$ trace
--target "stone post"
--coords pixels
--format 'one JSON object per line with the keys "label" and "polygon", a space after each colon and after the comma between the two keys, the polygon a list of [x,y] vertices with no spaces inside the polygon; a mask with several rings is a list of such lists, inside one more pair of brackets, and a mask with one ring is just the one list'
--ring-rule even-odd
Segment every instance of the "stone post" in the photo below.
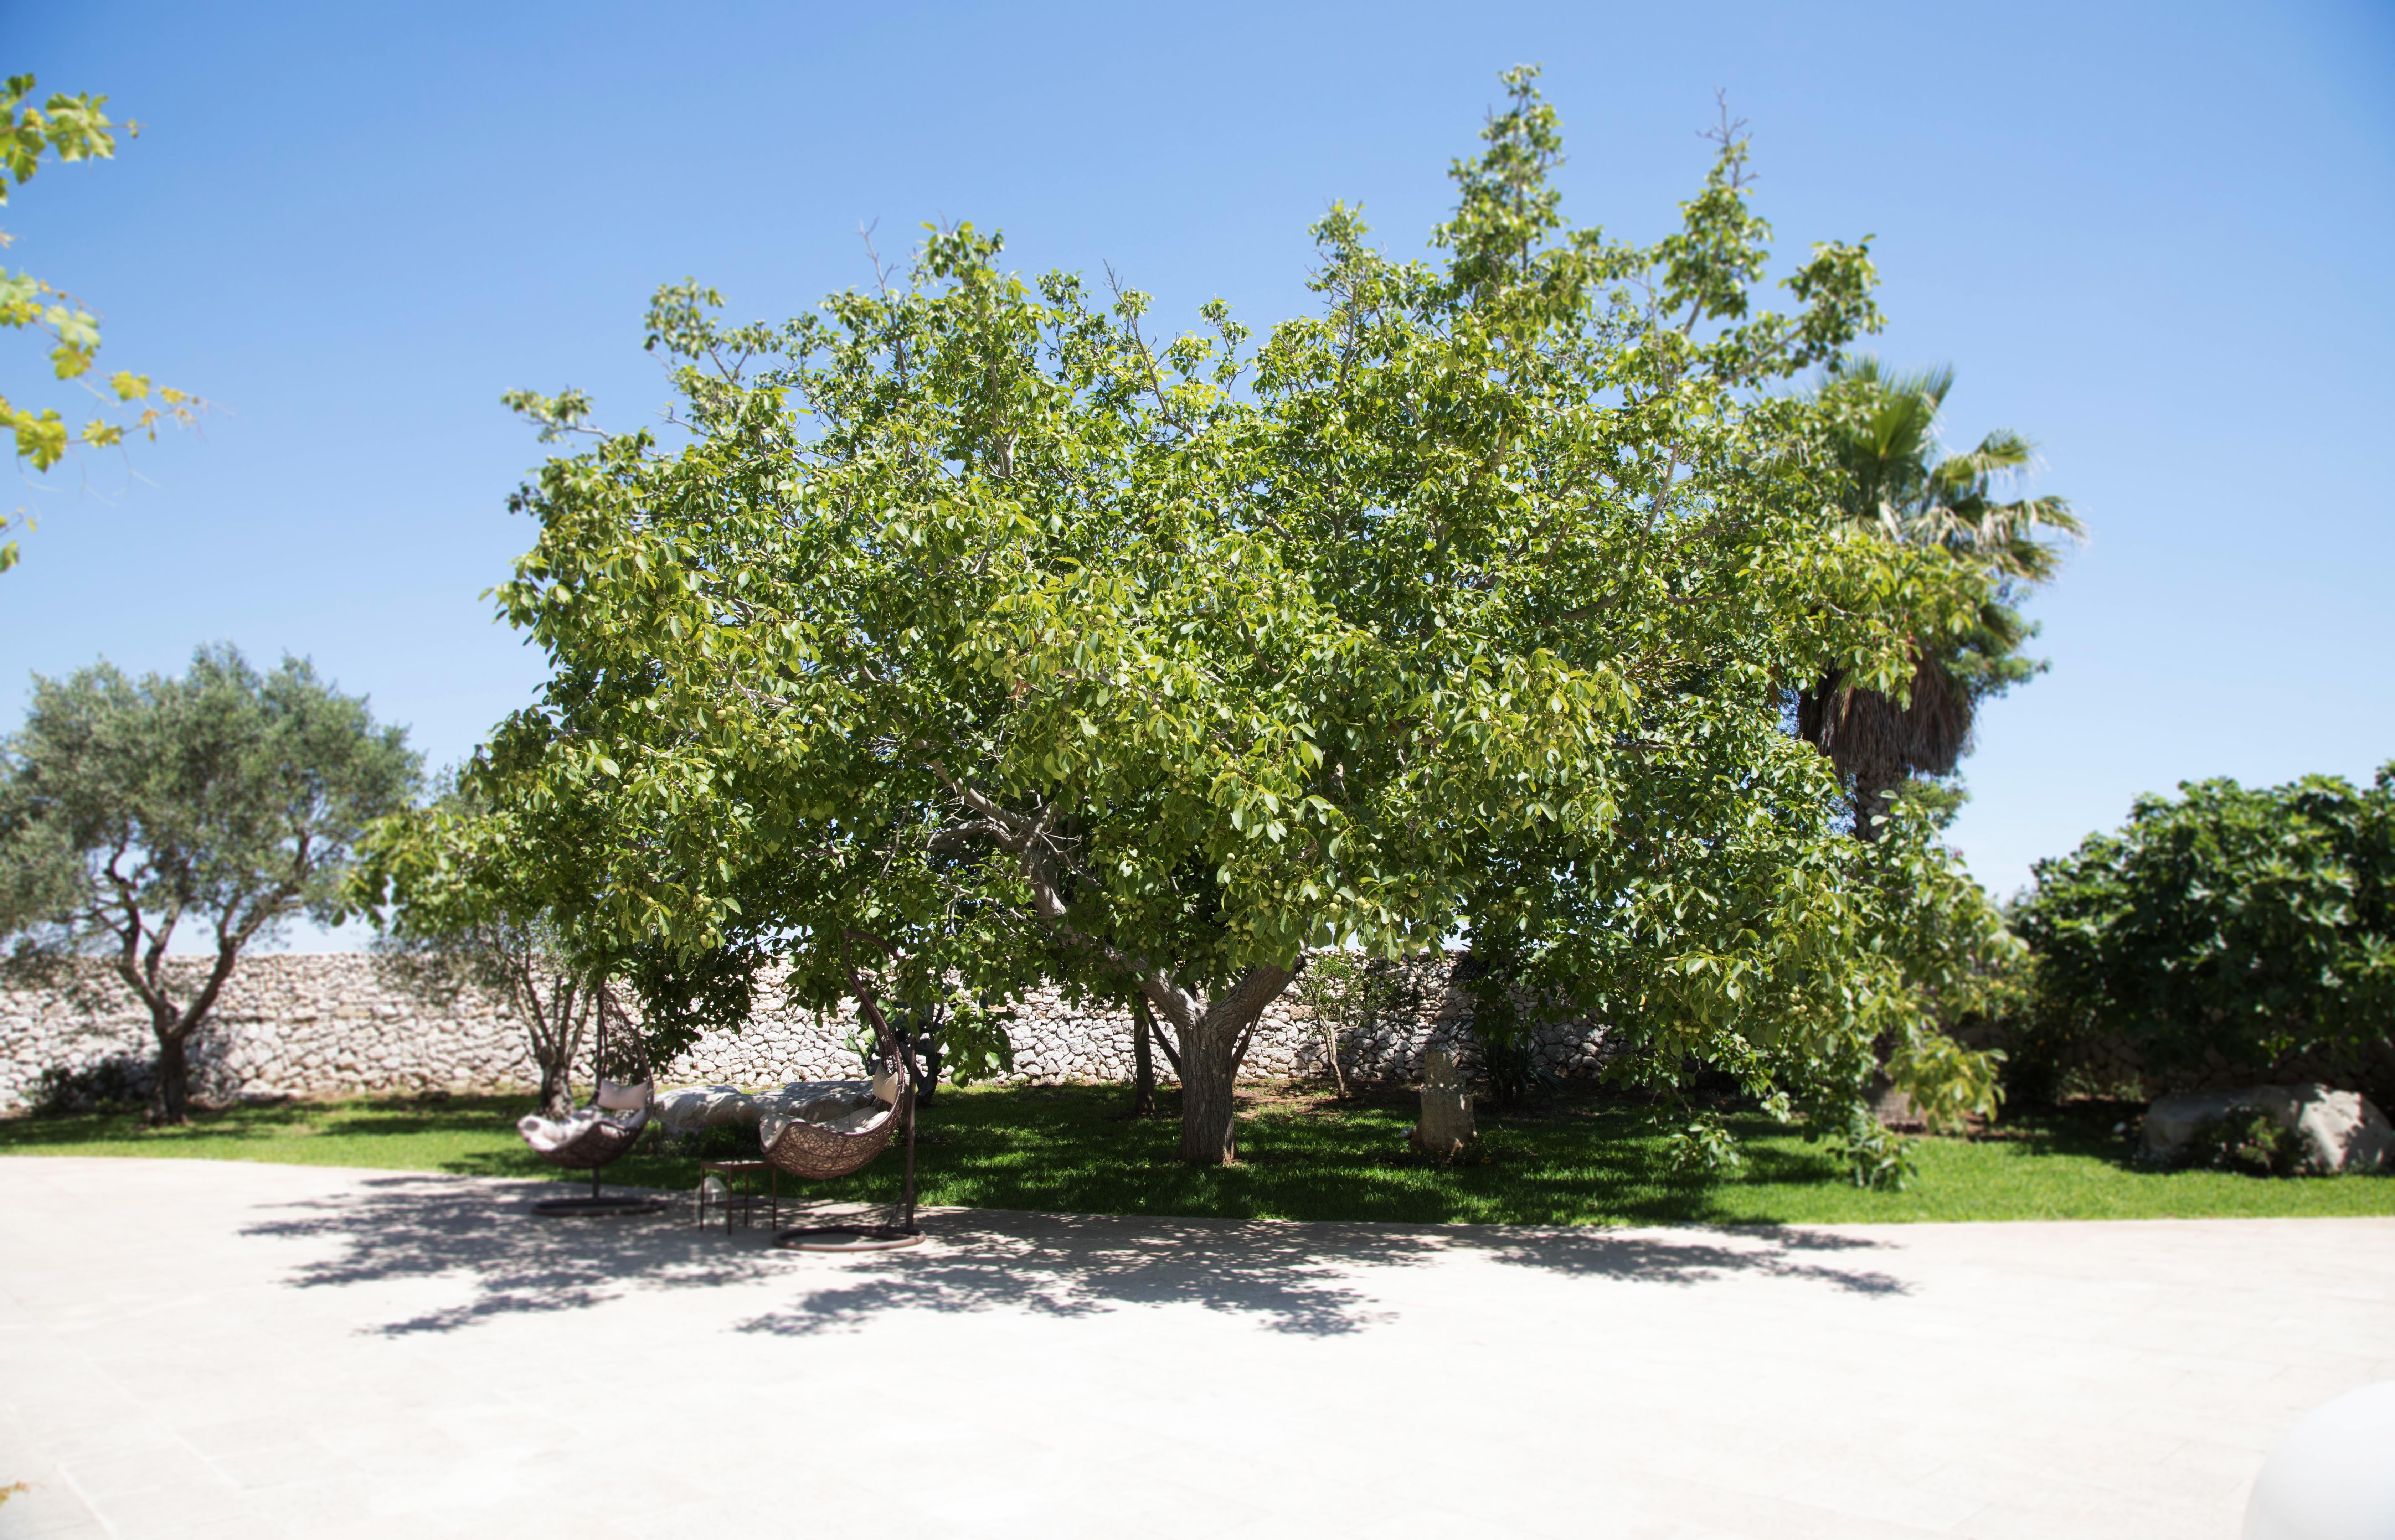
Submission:
{"label": "stone post", "polygon": [[1425,1057],[1424,1080],[1421,1092],[1421,1120],[1409,1134],[1409,1146],[1417,1152],[1445,1161],[1452,1158],[1476,1139],[1471,1094],[1458,1070],[1452,1050],[1443,1045],[1432,1047]]}

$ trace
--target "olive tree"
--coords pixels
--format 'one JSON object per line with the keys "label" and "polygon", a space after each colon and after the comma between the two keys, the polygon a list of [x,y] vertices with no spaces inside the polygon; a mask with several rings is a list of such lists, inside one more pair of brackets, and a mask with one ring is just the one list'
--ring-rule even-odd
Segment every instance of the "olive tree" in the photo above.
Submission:
{"label": "olive tree", "polygon": [[[420,782],[420,761],[399,727],[375,725],[364,698],[342,695],[304,660],[290,659],[262,677],[228,644],[199,649],[184,677],[131,678],[105,661],[60,681],[37,677],[24,726],[0,746],[0,933],[16,937],[20,955],[100,954],[147,1009],[158,1047],[152,1115],[160,1122],[183,1122],[189,1099],[188,1043],[207,1019],[244,950],[302,915],[331,923],[342,915],[342,885],[359,837],[372,822],[407,806]],[[167,966],[172,945],[187,927],[201,927],[206,960],[189,977]]]}
{"label": "olive tree", "polygon": [[[1181,1156],[1235,1159],[1232,1086],[1257,1020],[1322,945],[1395,957],[1508,912],[1530,888],[1575,882],[1585,912],[1631,902],[1603,886],[1635,866],[1668,887],[1660,852],[1731,829],[1773,904],[1744,907],[1755,928],[1684,929],[1663,893],[1640,902],[1639,958],[1674,978],[1690,1032],[1718,1033],[1777,1002],[1740,994],[1740,955],[1800,952],[1820,967],[1857,937],[1811,915],[1854,878],[1821,851],[1837,784],[1779,725],[1786,681],[1840,676],[1897,691],[1911,673],[1910,640],[1965,625],[1984,595],[1981,575],[1939,548],[1856,538],[1839,526],[1811,406],[1780,386],[1877,322],[1866,250],[1826,244],[1784,279],[1793,312],[1756,309],[1769,231],[1748,206],[1744,142],[1730,133],[1675,234],[1640,247],[1566,226],[1550,178],[1561,140],[1527,70],[1465,163],[1436,263],[1383,256],[1354,209],[1336,205],[1318,225],[1320,311],[1255,338],[1219,301],[1188,336],[1151,338],[1145,295],[1006,271],[999,240],[967,225],[930,232],[910,279],[840,295],[786,326],[721,324],[711,290],[670,286],[651,309],[649,344],[672,359],[685,446],[611,432],[547,463],[517,500],[540,531],[500,600],[552,660],[542,701],[505,724],[483,762],[533,818],[596,809],[597,903],[606,928],[686,957],[760,947],[787,956],[797,998],[1008,997],[1039,980],[1145,1003],[1183,1078]],[[588,400],[515,396],[549,436],[586,430]],[[1864,1030],[1824,1014],[1790,1033]]]}
{"label": "olive tree", "polygon": [[368,830],[360,842],[362,857],[347,880],[347,900],[372,920],[377,931],[378,962],[404,986],[430,1000],[446,1003],[468,990],[505,1003],[521,1029],[538,1077],[543,1113],[561,1118],[572,1111],[571,1069],[610,985],[607,965],[571,923],[579,907],[570,888],[577,867],[570,858],[530,849],[510,836],[474,780],[444,775],[445,783],[428,806],[387,816]]}

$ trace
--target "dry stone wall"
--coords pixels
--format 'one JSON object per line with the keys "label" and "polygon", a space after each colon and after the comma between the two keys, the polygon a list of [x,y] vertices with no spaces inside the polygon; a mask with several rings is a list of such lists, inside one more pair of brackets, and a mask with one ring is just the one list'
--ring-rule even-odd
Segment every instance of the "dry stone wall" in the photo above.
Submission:
{"label": "dry stone wall", "polygon": [[[279,954],[244,959],[192,1049],[196,1091],[203,1099],[528,1089],[537,1078],[508,1006],[469,992],[441,1001],[425,998],[371,954]],[[20,1111],[37,1099],[45,1074],[116,1074],[130,1088],[144,1086],[153,1046],[145,1010],[106,969],[89,965],[60,987],[0,990],[0,1112]],[[762,1010],[738,1032],[709,1034],[660,1073],[661,1084],[765,1086],[856,1073],[853,1010],[824,1014],[783,1008]],[[1468,994],[1456,982],[1451,954],[1408,963],[1407,1008],[1342,1034],[1341,1069],[1355,1081],[1414,1081],[1431,1046],[1448,1045],[1468,1068],[1476,1062]],[[1070,1000],[1052,988],[1019,1002],[1010,1027],[1015,1083],[1127,1080],[1133,1071],[1128,1014]],[[1319,1022],[1294,995],[1285,995],[1260,1020],[1244,1068],[1254,1078],[1328,1075],[1327,1046]],[[1592,1073],[1602,1064],[1603,1033],[1587,1022],[1553,1022],[1533,1034],[1538,1060],[1563,1078]],[[1170,1066],[1158,1052],[1157,1073],[1170,1084]]]}
{"label": "dry stone wall", "polygon": [[[537,1084],[523,1041],[505,1005],[470,994],[441,1002],[426,1000],[364,954],[279,954],[247,957],[238,965],[189,1050],[197,1096],[218,1102],[242,1097],[489,1089]],[[155,1046],[146,1008],[107,968],[86,964],[54,988],[0,990],[0,1111],[19,1110],[33,1100],[45,1071],[88,1075],[114,1069],[135,1088],[145,1086]],[[170,959],[169,971],[180,994],[204,981],[206,959]]]}
{"label": "dry stone wall", "polygon": [[2091,1035],[2056,1046],[2034,1041],[2021,1042],[2002,1024],[1974,1026],[1958,1034],[1967,1047],[2003,1049],[2017,1065],[2043,1065],[2056,1077],[2060,1094],[2151,1101],[2163,1097],[2268,1085],[2324,1084],[2340,1090],[2360,1091],[2387,1105],[2395,1105],[2395,1034],[2381,1038],[2349,1058],[2317,1052],[2296,1052],[2272,1060],[2239,1060],[2209,1048],[2199,1060],[2157,1067],[2134,1041],[2120,1033]]}
{"label": "dry stone wall", "polygon": [[2381,1040],[2353,1060],[2321,1053],[2292,1053],[2271,1062],[2243,1062],[2208,1049],[2201,1061],[2163,1070],[2151,1066],[2138,1047],[2124,1037],[2112,1034],[2080,1048],[2069,1064],[2080,1083],[2089,1089],[2115,1093],[2125,1091],[2145,1101],[2169,1095],[2242,1088],[2249,1086],[2325,1084],[2343,1090],[2366,1092],[2375,1098],[2395,1097],[2395,1038]]}

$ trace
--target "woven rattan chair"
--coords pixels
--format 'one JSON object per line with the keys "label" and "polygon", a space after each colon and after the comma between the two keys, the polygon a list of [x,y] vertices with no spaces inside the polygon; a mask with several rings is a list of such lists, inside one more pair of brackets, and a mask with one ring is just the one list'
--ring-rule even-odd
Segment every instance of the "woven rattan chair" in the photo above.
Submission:
{"label": "woven rattan chair", "polygon": [[914,1099],[908,1076],[893,1068],[890,1074],[897,1086],[896,1100],[854,1129],[842,1129],[791,1117],[763,1145],[764,1159],[778,1170],[810,1180],[830,1180],[854,1174],[879,1156],[903,1126],[906,1134],[906,1167],[904,1195],[895,1222],[878,1224],[846,1223],[796,1227],[776,1232],[775,1245],[801,1251],[849,1252],[897,1249],[920,1244],[923,1236],[915,1224]]}
{"label": "woven rattan chair", "polygon": [[[602,1194],[600,1171],[630,1150],[647,1126],[655,1099],[654,1080],[642,1034],[628,1024],[610,1034],[610,994],[602,984],[598,991],[598,1024],[593,1048],[593,1099],[585,1111],[595,1115],[589,1125],[566,1142],[550,1149],[531,1146],[540,1158],[561,1168],[592,1173],[589,1195],[536,1201],[533,1211],[546,1217],[582,1217],[628,1214],[655,1209],[659,1201],[651,1195]],[[638,1107],[629,1110],[605,1109],[599,1105],[600,1087],[612,1078],[616,1085],[635,1086],[642,1094]]]}
{"label": "woven rattan chair", "polygon": [[829,1180],[852,1175],[869,1164],[886,1148],[910,1106],[912,1094],[902,1091],[898,1104],[886,1106],[880,1113],[855,1129],[844,1130],[796,1118],[786,1121],[763,1150],[764,1158],[781,1171],[810,1180]]}

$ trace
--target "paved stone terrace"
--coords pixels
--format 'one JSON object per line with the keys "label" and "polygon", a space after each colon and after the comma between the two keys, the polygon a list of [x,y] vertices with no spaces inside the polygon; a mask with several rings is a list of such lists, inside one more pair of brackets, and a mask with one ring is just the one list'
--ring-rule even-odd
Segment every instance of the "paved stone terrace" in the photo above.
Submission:
{"label": "paved stone terrace", "polygon": [[1525,1230],[1065,1218],[967,1211],[933,1217],[932,1245],[875,1259],[773,1253],[759,1233],[697,1236],[682,1214],[642,1221],[541,1221],[524,1216],[524,1185],[232,1163],[0,1158],[0,1479],[34,1484],[0,1512],[0,1536],[690,1536],[770,1533],[925,1536],[1295,1535],[2230,1537],[2266,1447],[2306,1409],[2395,1371],[2395,1219],[1852,1227],[1780,1231]]}

